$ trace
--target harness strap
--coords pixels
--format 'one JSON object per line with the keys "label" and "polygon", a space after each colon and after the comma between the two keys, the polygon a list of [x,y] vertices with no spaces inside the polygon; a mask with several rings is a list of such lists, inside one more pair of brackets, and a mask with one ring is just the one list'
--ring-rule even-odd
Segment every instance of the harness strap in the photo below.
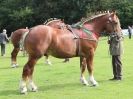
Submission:
{"label": "harness strap", "polygon": [[96,39],[95,34],[93,34],[93,32],[85,27],[85,25],[84,27],[82,22],[79,22],[77,23],[73,25],[72,24],[70,29],[73,34],[77,34],[78,33],[74,33],[72,29],[73,28],[82,29],[83,32],[92,37],[90,38],[92,39],[88,38],[80,37],[78,35],[78,38],[83,39],[87,39],[93,41],[97,41],[97,37]]}
{"label": "harness strap", "polygon": [[92,31],[91,31],[88,29],[82,26],[81,29],[86,33],[92,36]]}
{"label": "harness strap", "polygon": [[73,30],[71,25],[67,25],[67,29],[74,35],[74,39],[78,39],[79,37]]}
{"label": "harness strap", "polygon": [[80,39],[75,39],[76,41],[76,56],[80,56],[81,54],[81,48],[80,43]]}

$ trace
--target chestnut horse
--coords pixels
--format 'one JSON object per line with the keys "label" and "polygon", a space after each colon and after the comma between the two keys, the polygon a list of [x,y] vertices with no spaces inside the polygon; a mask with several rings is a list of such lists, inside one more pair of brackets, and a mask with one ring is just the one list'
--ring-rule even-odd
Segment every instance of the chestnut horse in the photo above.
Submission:
{"label": "chestnut horse", "polygon": [[105,13],[97,15],[96,15],[76,24],[75,28],[71,27],[68,29],[59,29],[44,25],[39,25],[32,28],[26,36],[24,40],[24,46],[29,55],[28,61],[27,62],[24,66],[22,75],[22,79],[20,82],[20,92],[23,93],[27,93],[27,85],[30,86],[31,91],[37,91],[37,87],[34,83],[32,79],[33,71],[34,71],[34,67],[36,63],[42,56],[46,54],[51,55],[58,58],[65,58],[80,57],[80,61],[81,75],[80,79],[83,84],[88,85],[88,83],[85,78],[84,76],[85,68],[87,67],[89,74],[89,80],[93,86],[97,86],[98,84],[93,75],[93,63],[94,53],[97,47],[99,37],[102,32],[106,31],[106,33],[110,33],[114,32],[121,33],[121,29],[119,20],[117,16],[114,12],[107,12],[109,13]]}
{"label": "chestnut horse", "polygon": [[22,38],[24,34],[25,33],[29,31],[30,30],[26,29],[22,28],[24,29],[19,29],[13,32],[12,31],[11,37],[11,41],[13,45],[14,48],[13,49],[11,53],[11,63],[12,67],[17,67],[18,66],[16,56],[17,58],[18,53],[20,49],[20,45],[22,40]]}
{"label": "chestnut horse", "polygon": [[[11,53],[11,67],[13,67],[13,68],[18,66],[17,59],[18,52],[20,51],[20,46],[22,44],[22,40],[25,33],[29,31],[29,29],[23,29],[25,28],[21,29],[17,29],[16,31],[12,32],[11,37],[11,41],[13,45],[14,48],[13,49]],[[65,25],[63,21],[59,19],[53,18],[51,18],[47,20],[44,24],[52,27],[59,28],[63,28],[63,25],[65,28]],[[48,59],[48,57],[46,54],[46,63],[50,65],[51,65],[51,63]],[[23,46],[24,45],[21,46],[22,48]],[[23,49],[22,49],[23,51],[25,50]]]}
{"label": "chestnut horse", "polygon": [[[66,30],[67,26],[64,22],[63,20],[55,18],[51,18],[47,20],[44,22],[44,25],[46,25],[60,29],[64,29],[65,28]],[[46,55],[46,64],[50,64],[51,66],[51,63],[48,58],[48,55]],[[69,58],[64,58],[66,59],[62,62],[68,62],[69,60]]]}

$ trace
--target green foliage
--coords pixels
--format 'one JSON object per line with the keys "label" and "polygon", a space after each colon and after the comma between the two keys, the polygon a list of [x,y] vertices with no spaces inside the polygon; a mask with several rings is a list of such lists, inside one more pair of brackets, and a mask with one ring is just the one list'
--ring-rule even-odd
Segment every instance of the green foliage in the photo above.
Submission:
{"label": "green foliage", "polygon": [[28,1],[26,3],[26,0],[4,0],[4,1],[0,3],[0,5],[3,5],[1,6],[0,7],[0,29],[6,28],[7,29],[9,33],[19,28],[26,27],[27,25],[30,26],[32,25],[32,20],[30,24],[29,21],[34,19],[32,17],[33,12]]}
{"label": "green foliage", "polygon": [[133,20],[133,13],[132,15],[133,9],[133,0],[0,0],[0,29],[6,28],[7,29],[9,33],[19,28],[26,27],[32,27],[36,25],[41,24],[47,19],[52,17],[64,19],[66,23],[70,24],[74,23],[78,21],[83,17],[84,17],[89,14],[90,15],[98,11],[112,10],[116,10],[118,13],[122,26],[122,28],[127,28],[128,25],[132,25],[133,23],[132,18]]}
{"label": "green foliage", "polygon": [[[11,22],[14,22],[10,24],[14,24],[13,23],[17,26],[13,26],[16,27],[16,29],[19,28],[23,27],[21,26],[25,27],[29,24],[30,23],[28,23],[31,18],[32,20],[31,14],[32,16],[33,12],[30,8],[26,7],[24,8],[19,9],[21,10],[13,10],[11,14],[9,14],[9,16],[11,20]],[[15,24],[16,23],[18,24]]]}
{"label": "green foliage", "polygon": [[[122,8],[120,9],[121,13],[120,12],[121,19],[121,23],[123,26],[123,28],[125,24],[126,26],[129,25],[133,25],[133,20],[132,22],[133,18],[133,13],[132,15],[133,9],[133,1],[132,3],[130,2],[124,2],[126,3],[122,3]],[[123,22],[123,20],[124,20],[124,21]]]}

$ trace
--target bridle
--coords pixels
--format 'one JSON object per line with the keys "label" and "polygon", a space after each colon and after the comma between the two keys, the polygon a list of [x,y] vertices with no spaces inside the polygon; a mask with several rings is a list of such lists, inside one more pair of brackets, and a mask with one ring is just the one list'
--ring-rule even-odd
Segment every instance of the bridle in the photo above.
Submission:
{"label": "bridle", "polygon": [[118,23],[113,21],[110,15],[109,18],[109,19],[107,23],[110,24],[113,30],[113,33],[112,31],[108,37],[108,41],[109,40],[109,36],[112,37],[118,37],[119,38],[124,36],[120,35],[119,34],[117,31],[116,32],[115,25],[118,25]]}
{"label": "bridle", "polygon": [[115,25],[117,25],[117,22],[114,22],[111,17],[112,16],[109,16],[108,21],[107,23],[110,24],[113,30],[113,32],[117,32],[115,30]]}

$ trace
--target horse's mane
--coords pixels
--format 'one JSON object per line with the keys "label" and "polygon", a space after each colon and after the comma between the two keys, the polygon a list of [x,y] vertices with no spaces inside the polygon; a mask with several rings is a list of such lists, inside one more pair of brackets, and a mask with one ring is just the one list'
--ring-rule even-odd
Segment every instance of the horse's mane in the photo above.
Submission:
{"label": "horse's mane", "polygon": [[98,12],[95,12],[97,13],[90,15],[92,16],[88,16],[85,18],[81,18],[81,20],[82,24],[87,23],[85,22],[91,21],[97,18],[104,16],[108,14],[112,14],[108,11],[100,12],[102,11]]}
{"label": "horse's mane", "polygon": [[42,24],[46,25],[54,21],[60,21],[62,19],[54,18],[50,18],[48,19]]}

